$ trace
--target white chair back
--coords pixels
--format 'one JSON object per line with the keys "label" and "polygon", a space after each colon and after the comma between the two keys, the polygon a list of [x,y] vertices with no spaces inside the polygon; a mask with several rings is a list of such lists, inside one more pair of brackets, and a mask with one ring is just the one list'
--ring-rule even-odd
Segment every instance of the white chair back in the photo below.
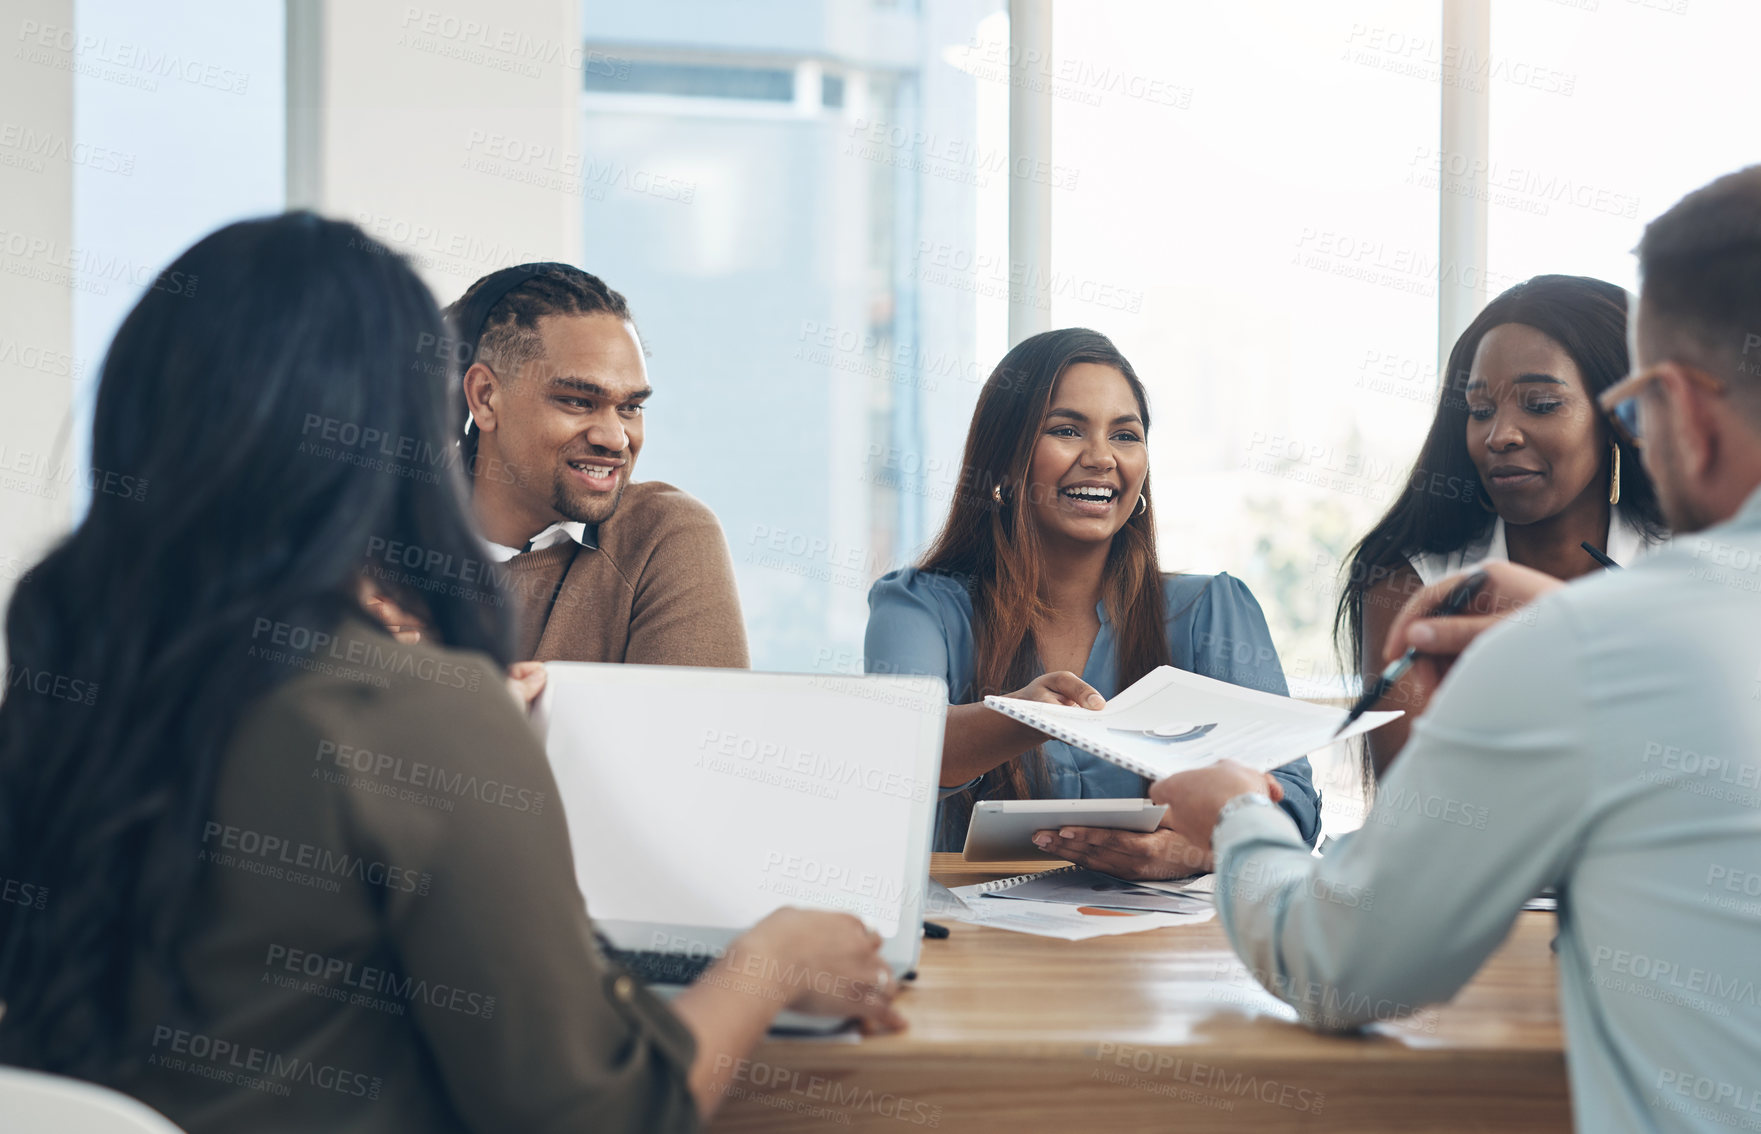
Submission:
{"label": "white chair back", "polygon": [[153,1109],[124,1094],[82,1080],[0,1066],[0,1126],[9,1134],[182,1134],[181,1129]]}

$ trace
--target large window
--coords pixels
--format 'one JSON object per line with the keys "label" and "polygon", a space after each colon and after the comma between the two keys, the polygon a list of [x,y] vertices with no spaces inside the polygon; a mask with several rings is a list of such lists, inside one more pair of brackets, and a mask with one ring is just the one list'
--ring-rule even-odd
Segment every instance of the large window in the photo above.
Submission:
{"label": "large window", "polygon": [[[1146,380],[1152,399],[1151,459],[1166,569],[1237,574],[1258,595],[1296,693],[1343,695],[1330,629],[1344,555],[1399,493],[1430,419],[1463,288],[1490,295],[1539,272],[1587,273],[1633,287],[1632,249],[1645,223],[1697,184],[1753,161],[1753,46],[1761,40],[1761,6],[1747,0],[1286,0],[1054,0],[1047,50],[1027,56],[1012,46],[1007,0],[581,0],[581,53],[573,20],[487,29],[443,11],[407,9],[326,40],[318,31],[370,6],[333,5],[294,42],[296,101],[295,190],[387,234],[442,230],[471,255],[437,261],[420,238],[403,243],[449,300],[468,279],[514,260],[573,255],[631,299],[656,384],[639,476],[675,482],[715,510],[731,543],[756,665],[787,670],[858,669],[871,581],[919,556],[946,514],[977,389],[1008,347],[1011,297],[1037,305],[1052,326],[1089,325],[1112,336]],[[45,241],[52,263],[8,270],[73,288],[70,372],[88,401],[102,349],[154,271],[223,221],[278,209],[287,198],[286,5],[76,0],[67,29],[24,22],[9,66],[73,76],[73,126],[0,135],[0,159],[27,177],[72,166],[72,238]],[[1011,247],[1010,184],[1020,174],[1050,198],[1050,246]],[[1046,152],[1010,152],[1010,100],[1026,89],[1049,96],[1053,127]],[[359,61],[427,24],[385,76]],[[582,132],[546,130],[564,97]],[[83,459],[84,418],[57,442]]]}
{"label": "large window", "polygon": [[1438,264],[1438,198],[1432,169],[1438,143],[1439,83],[1406,48],[1437,39],[1438,3],[1407,0],[1336,5],[1253,5],[1171,5],[1149,0],[1113,0],[1105,5],[1056,5],[1053,157],[1068,185],[1054,196],[1050,300],[1053,325],[1087,324],[1112,336],[1147,383],[1152,401],[1151,465],[1164,569],[1232,573],[1251,586],[1267,615],[1294,688],[1323,686],[1337,673],[1330,634],[1335,579],[1342,554],[1398,494],[1429,419],[1436,377],[1437,287],[1456,267]]}
{"label": "large window", "polygon": [[[1330,624],[1345,554],[1399,494],[1435,408],[1439,361],[1460,323],[1440,327],[1439,305],[1464,289],[1490,296],[1540,271],[1589,272],[1632,287],[1631,249],[1644,223],[1691,187],[1754,159],[1740,117],[1753,103],[1746,47],[1761,38],[1761,9],[1740,0],[1491,0],[1489,41],[1445,37],[1446,0],[1354,0],[1354,4],[1174,4],[1153,0],[1054,3],[1051,50],[1026,76],[1054,105],[1050,152],[1009,154],[1010,28],[1004,0],[805,5],[774,0],[743,6],[740,18],[706,15],[681,39],[679,3],[635,7],[589,0],[588,46],[624,65],[587,79],[584,144],[600,177],[586,194],[586,263],[630,295],[652,352],[657,388],[643,475],[675,481],[715,507],[732,542],[757,663],[776,668],[848,668],[858,656],[869,582],[918,554],[944,517],[976,388],[1007,347],[1007,300],[1026,291],[1056,326],[1090,325],[1112,336],[1148,382],[1154,414],[1151,451],[1165,568],[1237,574],[1259,596],[1295,691],[1342,695]],[[1008,174],[1021,161],[1040,171],[1053,205],[1050,250],[1008,247]],[[1445,97],[1476,128],[1444,139]],[[1485,210],[1465,209],[1442,231],[1443,204],[1478,197]]]}
{"label": "large window", "polygon": [[47,46],[33,39],[12,65],[55,66],[73,71],[75,128],[63,160],[73,161],[73,245],[67,253],[74,298],[74,354],[80,378],[78,423],[71,434],[79,460],[85,463],[99,362],[122,320],[169,261],[195,241],[228,221],[282,211],[285,198],[285,85],[283,4],[234,5],[221,0],[176,0],[147,7],[124,0],[77,0],[73,29],[54,29]]}
{"label": "large window", "polygon": [[1529,75],[1549,73],[1562,77],[1555,83],[1496,83],[1490,89],[1487,229],[1490,267],[1497,276],[1521,279],[1549,271],[1593,275],[1632,289],[1636,286],[1634,248],[1645,224],[1698,185],[1761,159],[1753,122],[1757,107],[1755,49],[1761,41],[1761,6],[1747,0],[1603,0],[1599,3],[1551,4],[1496,0],[1491,24],[1493,53]]}
{"label": "large window", "polygon": [[858,669],[870,582],[913,557],[943,518],[966,424],[981,381],[1003,351],[1004,290],[964,287],[960,273],[977,256],[992,264],[1006,257],[1007,87],[972,73],[1006,27],[999,0],[926,0],[921,5],[748,2],[734,16],[676,3],[633,5],[591,0],[584,9],[589,48],[611,63],[588,74],[583,98],[586,181],[583,264],[628,296],[648,350],[654,387],[638,475],[677,484],[715,509],[731,544],[756,666],[775,669]]}

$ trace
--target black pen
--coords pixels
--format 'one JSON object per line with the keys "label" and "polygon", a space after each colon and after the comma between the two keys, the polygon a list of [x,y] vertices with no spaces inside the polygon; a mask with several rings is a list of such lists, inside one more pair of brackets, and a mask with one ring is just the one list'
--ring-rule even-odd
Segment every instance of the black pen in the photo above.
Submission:
{"label": "black pen", "polygon": [[947,938],[950,934],[950,930],[946,926],[926,920],[923,924],[924,936],[933,939]]}
{"label": "black pen", "polygon": [[[1384,696],[1387,692],[1413,665],[1418,655],[1417,647],[1409,647],[1400,658],[1389,664],[1359,699],[1334,735],[1338,736]],[[1449,617],[1459,614],[1487,582],[1488,576],[1484,570],[1477,570],[1467,576],[1450,591],[1443,603],[1429,613],[1429,617]]]}
{"label": "black pen", "polygon": [[1583,541],[1580,545],[1589,555],[1605,568],[1610,569],[1620,569],[1620,565],[1610,557],[1594,545],[1587,541]]}

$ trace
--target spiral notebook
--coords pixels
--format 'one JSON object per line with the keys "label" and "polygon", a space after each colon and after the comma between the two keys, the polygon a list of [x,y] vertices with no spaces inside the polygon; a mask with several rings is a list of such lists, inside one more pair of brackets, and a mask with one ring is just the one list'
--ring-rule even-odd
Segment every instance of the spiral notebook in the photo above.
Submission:
{"label": "spiral notebook", "polygon": [[1043,872],[1020,875],[980,885],[980,895],[986,898],[1031,901],[1135,912],[1187,914],[1204,912],[1212,905],[1212,894],[1177,890],[1165,885],[1152,886],[1076,866],[1070,866]]}
{"label": "spiral notebook", "polygon": [[1347,715],[1346,711],[1250,689],[1163,665],[1150,672],[1098,710],[997,696],[985,697],[986,706],[1023,722],[1059,740],[1153,780],[1227,759],[1266,772],[1344,739],[1365,733],[1402,715],[1399,711],[1368,712],[1342,733],[1335,734]]}

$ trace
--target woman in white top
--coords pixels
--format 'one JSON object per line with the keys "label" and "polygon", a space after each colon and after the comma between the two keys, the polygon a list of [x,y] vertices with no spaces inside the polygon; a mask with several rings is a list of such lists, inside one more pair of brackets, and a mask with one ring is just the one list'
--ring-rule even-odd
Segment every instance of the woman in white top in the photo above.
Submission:
{"label": "woman in white top", "polygon": [[[1654,490],[1635,451],[1619,440],[1597,407],[1596,396],[1628,374],[1627,295],[1621,287],[1587,277],[1544,274],[1513,287],[1494,299],[1462,334],[1451,352],[1435,418],[1403,494],[1354,549],[1336,614],[1335,631],[1348,666],[1370,680],[1379,671],[1388,627],[1411,593],[1425,585],[1486,560],[1508,560],[1568,580],[1602,567],[1582,546],[1586,542],[1623,564],[1667,538]],[[1408,714],[1367,736],[1366,775],[1379,776],[1405,744],[1412,719],[1423,711],[1431,690],[1408,675],[1375,706]]]}

